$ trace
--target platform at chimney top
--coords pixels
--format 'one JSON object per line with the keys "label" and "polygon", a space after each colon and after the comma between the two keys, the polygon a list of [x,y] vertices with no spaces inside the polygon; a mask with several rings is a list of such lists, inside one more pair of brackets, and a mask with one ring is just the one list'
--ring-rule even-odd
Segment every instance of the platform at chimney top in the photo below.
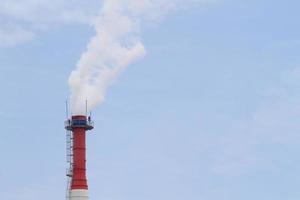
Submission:
{"label": "platform at chimney top", "polygon": [[65,121],[65,129],[71,131],[75,128],[84,128],[86,130],[92,130],[94,128],[94,124],[90,117],[86,118],[88,117],[81,115],[83,116],[80,115],[76,116],[72,116],[72,118]]}

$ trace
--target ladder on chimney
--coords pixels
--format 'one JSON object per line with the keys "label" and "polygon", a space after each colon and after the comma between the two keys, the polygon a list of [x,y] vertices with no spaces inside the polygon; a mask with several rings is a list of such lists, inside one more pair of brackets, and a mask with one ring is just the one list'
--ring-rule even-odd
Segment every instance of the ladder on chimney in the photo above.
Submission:
{"label": "ladder on chimney", "polygon": [[70,198],[70,190],[73,173],[73,135],[72,131],[67,130],[66,133],[66,152],[67,166],[68,166],[66,171],[67,181],[66,195],[66,199],[69,200]]}

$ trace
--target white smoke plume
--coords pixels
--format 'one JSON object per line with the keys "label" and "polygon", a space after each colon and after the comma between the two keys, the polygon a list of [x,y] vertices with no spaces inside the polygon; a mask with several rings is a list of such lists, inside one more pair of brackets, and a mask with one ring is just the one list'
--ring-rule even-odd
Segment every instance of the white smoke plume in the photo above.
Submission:
{"label": "white smoke plume", "polygon": [[151,20],[163,17],[168,12],[182,6],[186,6],[188,1],[190,3],[200,3],[196,0],[120,0],[105,0],[99,14],[93,23],[96,33],[89,43],[86,50],[78,61],[76,69],[72,72],[69,78],[69,84],[71,91],[71,109],[74,114],[85,114],[85,102],[88,101],[89,109],[93,108],[104,101],[107,88],[111,85],[122,71],[130,64],[145,55],[146,51],[144,46],[140,40],[139,36],[140,22],[144,20]]}

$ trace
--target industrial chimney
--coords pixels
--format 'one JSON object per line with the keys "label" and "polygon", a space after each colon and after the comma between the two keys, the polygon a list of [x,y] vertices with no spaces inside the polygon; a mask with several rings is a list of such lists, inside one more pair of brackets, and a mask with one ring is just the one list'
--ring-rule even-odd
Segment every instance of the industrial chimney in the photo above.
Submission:
{"label": "industrial chimney", "polygon": [[69,169],[67,171],[68,180],[67,193],[67,200],[89,200],[88,193],[88,187],[86,175],[86,130],[93,130],[93,123],[90,117],[83,115],[76,115],[65,121],[65,128],[67,131],[67,156],[69,165]]}

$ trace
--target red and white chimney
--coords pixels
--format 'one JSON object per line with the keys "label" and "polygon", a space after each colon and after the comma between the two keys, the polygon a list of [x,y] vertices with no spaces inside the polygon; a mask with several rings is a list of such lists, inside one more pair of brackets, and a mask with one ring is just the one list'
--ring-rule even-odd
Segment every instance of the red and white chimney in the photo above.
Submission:
{"label": "red and white chimney", "polygon": [[88,191],[88,185],[86,175],[86,130],[93,130],[93,123],[90,118],[83,115],[76,115],[73,116],[65,122],[65,129],[69,132],[70,136],[70,141],[69,146],[70,152],[69,157],[70,155],[70,168],[68,171],[67,175],[69,178],[67,197],[70,200],[89,200]]}

